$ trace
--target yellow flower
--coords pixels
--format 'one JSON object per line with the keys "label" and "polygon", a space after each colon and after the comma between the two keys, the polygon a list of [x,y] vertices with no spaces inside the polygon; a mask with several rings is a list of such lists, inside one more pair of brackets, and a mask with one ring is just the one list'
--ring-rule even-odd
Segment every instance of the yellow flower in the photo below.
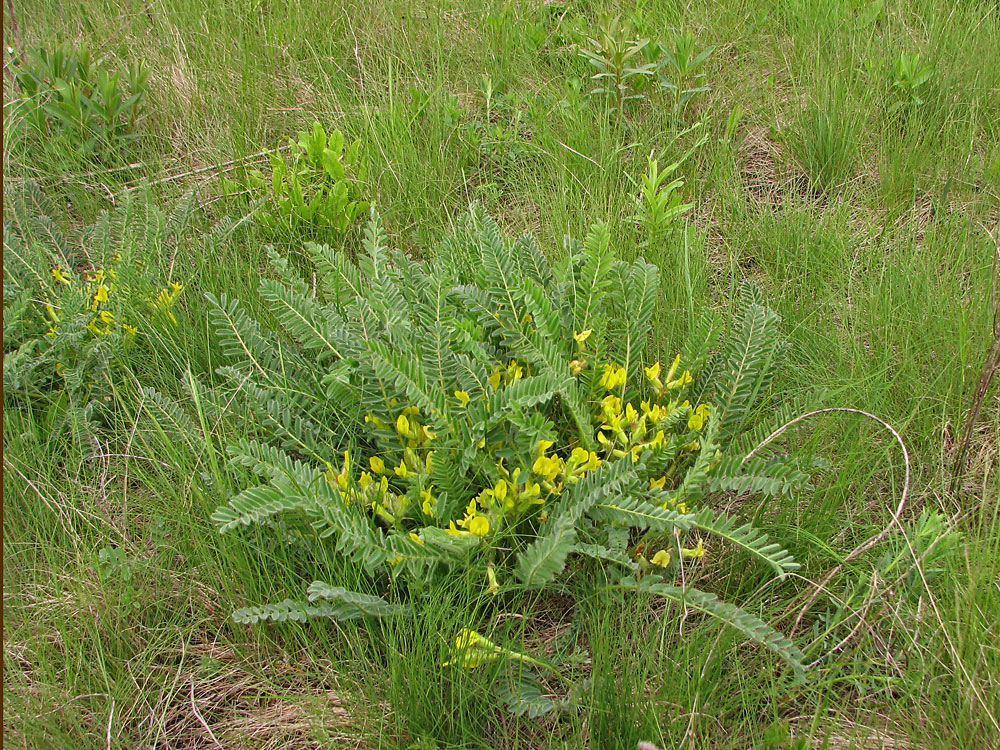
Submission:
{"label": "yellow flower", "polygon": [[508,378],[511,383],[515,382],[523,376],[524,369],[521,365],[517,364],[516,360],[512,360],[507,370]]}
{"label": "yellow flower", "polygon": [[542,477],[548,482],[554,481],[562,469],[562,460],[557,456],[547,457],[543,455],[538,457],[533,465],[532,471],[537,475]]}
{"label": "yellow flower", "polygon": [[598,384],[607,390],[613,390],[625,384],[627,377],[627,373],[624,367],[615,363],[609,363],[604,366],[604,372]]}
{"label": "yellow flower", "polygon": [[540,440],[536,446],[536,457],[544,455],[554,444],[554,441],[546,440]]}
{"label": "yellow flower", "polygon": [[374,481],[374,479],[371,473],[363,470],[359,478],[358,483],[362,490],[366,490]]}
{"label": "yellow flower", "polygon": [[468,530],[473,534],[480,537],[484,537],[489,531],[490,526],[489,521],[485,516],[477,515],[469,520],[467,526]]}
{"label": "yellow flower", "polygon": [[657,566],[665,568],[671,563],[671,554],[665,549],[661,549],[653,555],[654,556],[650,559],[650,563]]}
{"label": "yellow flower", "polygon": [[409,421],[405,415],[406,414],[400,414],[396,421],[396,431],[403,436],[410,436],[410,426]]}
{"label": "yellow flower", "polygon": [[671,390],[679,388],[692,382],[693,378],[689,370],[684,370],[679,379],[667,382],[666,387],[667,390]]}
{"label": "yellow flower", "polygon": [[131,336],[135,336],[137,333],[137,327],[131,325],[123,322],[122,326],[127,335]]}
{"label": "yellow flower", "polygon": [[585,343],[594,330],[588,329],[581,332],[574,333],[574,339],[577,345],[579,350],[582,351],[586,348]]}
{"label": "yellow flower", "polygon": [[56,334],[57,329],[55,324],[50,324],[47,331],[45,335],[53,338]]}
{"label": "yellow flower", "polygon": [[396,467],[393,470],[395,474],[404,479],[408,474],[408,470],[406,465],[405,460],[401,460],[400,464]]}
{"label": "yellow flower", "polygon": [[487,574],[488,586],[487,591],[495,596],[499,591],[499,585],[495,573],[493,564],[489,563],[487,566]]}
{"label": "yellow flower", "polygon": [[657,478],[650,478],[650,487],[654,488],[665,489],[666,478],[665,476]]}
{"label": "yellow flower", "polygon": [[100,321],[107,325],[111,325],[114,321],[114,317],[111,311],[103,310],[99,313],[98,317]]}
{"label": "yellow flower", "polygon": [[573,375],[577,375],[585,369],[587,364],[588,363],[584,360],[575,359],[570,362],[569,367]]}
{"label": "yellow flower", "polygon": [[462,629],[455,642],[452,658],[441,665],[444,666],[456,665],[471,669],[475,668],[485,663],[496,660],[503,652],[498,646],[472,630]]}
{"label": "yellow flower", "polygon": [[96,335],[106,335],[110,331],[107,329],[101,330],[97,325],[99,319],[95,317],[95,318],[91,320],[87,327],[90,331]]}
{"label": "yellow flower", "polygon": [[377,416],[372,413],[367,413],[364,418],[365,423],[373,423],[376,428],[380,428],[384,427],[384,422]]}
{"label": "yellow flower", "polygon": [[651,380],[656,380],[661,372],[661,366],[659,362],[656,362],[655,364],[649,367],[645,367],[644,370],[647,377]]}
{"label": "yellow flower", "polygon": [[501,373],[499,369],[495,369],[493,373],[489,376],[488,381],[489,384],[494,391],[498,390],[500,386],[501,378]]}
{"label": "yellow flower", "polygon": [[572,452],[570,458],[570,463],[574,468],[574,472],[582,474],[595,469],[600,465],[601,461],[597,454],[580,447],[576,447]]}
{"label": "yellow flower", "polygon": [[91,309],[96,310],[98,305],[106,303],[109,297],[109,288],[105,285],[99,285],[93,296],[92,301]]}
{"label": "yellow flower", "polygon": [[699,538],[695,548],[693,549],[681,548],[682,556],[686,558],[698,558],[703,557],[706,553],[706,549],[704,548],[702,540]]}
{"label": "yellow flower", "polygon": [[381,457],[377,456],[373,456],[369,458],[369,463],[372,470],[373,471],[378,474],[384,474],[386,470],[384,461]]}
{"label": "yellow flower", "polygon": [[632,403],[627,403],[625,409],[625,421],[630,424],[635,422],[637,420],[638,416],[637,412],[635,408]]}
{"label": "yellow flower", "polygon": [[51,276],[58,282],[62,284],[68,285],[71,283],[70,280],[65,277],[61,269],[61,265],[58,265],[51,269]]}
{"label": "yellow flower", "polygon": [[703,428],[706,419],[710,410],[709,404],[701,404],[692,413],[687,420],[688,428],[692,430],[699,431]]}
{"label": "yellow flower", "polygon": [[423,513],[431,518],[435,517],[434,508],[434,499],[431,493],[431,488],[427,488],[420,491],[419,495],[422,500],[421,508]]}
{"label": "yellow flower", "polygon": [[478,441],[477,446],[479,448],[484,448],[486,443],[485,436]]}
{"label": "yellow flower", "polygon": [[417,534],[413,532],[409,532],[408,536],[412,540],[417,543],[423,545],[425,544],[424,540],[420,538]]}
{"label": "yellow flower", "polygon": [[493,490],[493,493],[497,500],[502,502],[507,496],[508,485],[504,479],[499,479]]}
{"label": "yellow flower", "polygon": [[461,403],[462,407],[467,407],[470,401],[470,396],[467,392],[460,390],[455,390],[454,395]]}
{"label": "yellow flower", "polygon": [[665,379],[668,383],[672,380],[679,366],[681,358],[679,353],[675,358],[668,371]]}
{"label": "yellow flower", "polygon": [[177,282],[170,282],[170,286],[172,297],[176,298],[180,293],[183,289],[183,285]]}

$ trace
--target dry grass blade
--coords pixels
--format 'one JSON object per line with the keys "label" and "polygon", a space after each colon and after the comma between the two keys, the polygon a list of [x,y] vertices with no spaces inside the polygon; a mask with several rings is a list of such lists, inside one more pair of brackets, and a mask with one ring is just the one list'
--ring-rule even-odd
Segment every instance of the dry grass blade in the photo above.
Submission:
{"label": "dry grass blade", "polygon": [[877,416],[863,410],[847,407],[830,407],[807,412],[787,422],[775,430],[749,452],[740,464],[744,464],[758,452],[792,426],[806,419],[823,414],[838,412],[859,414],[877,422],[892,434],[900,446],[905,462],[904,486],[897,506],[888,524],[881,530],[858,545],[837,565],[825,575],[801,609],[790,634],[794,635],[806,613],[832,578],[849,563],[884,540],[894,525],[898,525],[900,517],[906,506],[910,488],[911,466],[910,456],[902,437],[889,423]]}

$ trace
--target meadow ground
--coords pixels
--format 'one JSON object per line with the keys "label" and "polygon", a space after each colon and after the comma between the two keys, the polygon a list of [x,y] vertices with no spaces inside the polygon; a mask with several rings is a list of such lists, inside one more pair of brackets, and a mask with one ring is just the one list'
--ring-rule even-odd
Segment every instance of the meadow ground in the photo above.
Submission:
{"label": "meadow ground", "polygon": [[[546,253],[558,258],[564,233],[579,237],[598,219],[609,223],[621,258],[643,255],[663,272],[653,349],[663,357],[680,349],[702,307],[731,311],[739,285],[752,280],[782,319],[790,347],[760,421],[818,406],[857,407],[884,418],[903,436],[913,465],[903,526],[911,530],[924,509],[939,511],[962,541],[945,555],[925,554],[906,580],[890,578],[885,560],[907,560],[918,539],[895,530],[831,581],[830,591],[858,608],[801,685],[731,632],[638,602],[583,602],[574,617],[556,596],[527,613],[537,645],[570,643],[584,621],[586,651],[576,655],[596,677],[575,711],[533,719],[506,714],[476,673],[453,675],[438,666],[442,649],[462,624],[463,587],[441,591],[409,625],[235,624],[229,615],[240,606],[301,596],[303,582],[343,564],[331,552],[303,561],[261,532],[218,534],[210,516],[242,482],[214,459],[240,429],[221,420],[207,424],[200,445],[139,426],[144,385],[189,404],[194,376],[209,377],[218,363],[202,292],[225,293],[260,313],[257,282],[267,268],[266,241],[296,254],[302,236],[267,237],[248,219],[210,254],[193,241],[144,247],[148,265],[185,284],[171,345],[140,347],[115,371],[113,419],[95,447],[82,448],[18,393],[4,394],[4,742],[27,748],[555,747],[632,748],[642,739],[663,747],[1000,748],[1000,414],[996,386],[987,392],[967,440],[964,428],[997,326],[996,257],[1000,250],[1000,17],[996,3],[886,0],[671,2],[353,2],[14,0],[21,45],[88,44],[97,59],[149,65],[147,109],[126,163],[110,167],[41,149],[24,134],[10,80],[4,77],[4,222],[31,222],[8,206],[32,184],[45,194],[50,226],[69,236],[115,204],[171,206],[194,187],[192,226],[205,230],[247,208],[219,192],[219,174],[237,178],[283,139],[318,120],[362,141],[369,159],[368,182],[392,242],[416,257],[424,254],[471,201],[479,201],[506,229],[534,231]],[[835,412],[797,426],[795,442],[829,462],[797,500],[717,497],[788,545],[814,581],[889,521],[903,489],[904,462],[891,436],[870,420]],[[690,101],[650,88],[621,115],[591,90],[594,68],[578,53],[615,12],[630,16],[636,36],[669,42],[681,27],[711,52]],[[800,578],[773,583],[736,556],[710,555],[692,571],[697,580],[788,633],[807,583]],[[653,151],[663,165],[677,161],[691,211],[647,247],[633,219],[637,183]],[[816,608],[794,636],[803,646],[823,637],[831,603]],[[931,73],[920,83],[898,64],[915,53]],[[3,45],[16,46],[6,6]],[[965,443],[964,467],[956,479],[954,465]]]}

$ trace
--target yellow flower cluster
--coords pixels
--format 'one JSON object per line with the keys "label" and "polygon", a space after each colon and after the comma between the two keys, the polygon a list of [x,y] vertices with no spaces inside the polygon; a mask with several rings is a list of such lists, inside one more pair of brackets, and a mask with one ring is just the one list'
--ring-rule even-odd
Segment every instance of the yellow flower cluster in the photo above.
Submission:
{"label": "yellow flower cluster", "polygon": [[[115,325],[115,317],[113,312],[107,308],[118,275],[113,267],[108,268],[82,273],[89,299],[88,311],[94,314],[87,326],[88,330],[96,336],[103,336],[112,332]],[[46,336],[55,337],[60,317],[52,303],[46,303],[45,307],[49,325]],[[71,287],[75,281],[63,269],[60,264],[50,269],[50,275],[58,284]],[[125,323],[121,323],[127,339],[134,337],[138,330],[135,326]]]}
{"label": "yellow flower cluster", "polygon": [[658,361],[651,366],[644,368],[645,374],[659,400],[668,391],[676,390],[692,382],[692,376],[689,370],[683,370],[679,376],[675,378],[680,365],[681,357],[678,353],[664,379],[660,380],[661,366]]}
{"label": "yellow flower cluster", "polygon": [[[674,431],[702,431],[709,420],[710,406],[702,404],[695,408],[681,398],[682,388],[691,382],[690,371],[680,371],[679,356],[665,374],[658,362],[644,370],[654,396],[637,404],[623,401],[629,371],[615,361],[604,364],[599,383],[605,394],[597,404],[597,451],[576,444],[558,450],[553,440],[538,440],[528,464],[508,466],[509,456],[475,464],[478,475],[491,477],[456,515],[442,505],[431,475],[436,450],[443,450],[430,421],[416,405],[404,405],[395,398],[363,417],[387,451],[363,458],[358,480],[352,480],[350,455],[345,454],[341,469],[328,468],[327,479],[348,501],[370,509],[378,519],[421,545],[423,532],[411,531],[414,522],[434,526],[456,536],[485,541],[513,526],[525,515],[602,465],[604,461],[629,458],[636,463],[644,451],[663,446]],[[526,363],[512,360],[497,364],[489,371],[485,393],[453,389],[447,399],[454,414],[490,405],[491,394],[531,374]],[[665,490],[670,476],[679,475],[690,452],[700,450],[699,440],[689,440],[679,447],[678,459],[650,484]],[[489,434],[481,433],[472,439],[483,452],[504,454],[505,438],[491,428]],[[662,550],[653,556],[652,565],[670,565],[671,552]],[[584,352],[591,330],[574,335],[579,352]],[[663,505],[688,513],[686,505],[671,497]],[[453,496],[447,506],[455,508]]]}
{"label": "yellow flower cluster", "polygon": [[489,386],[495,391],[499,390],[502,385],[509,385],[519,380],[525,376],[525,369],[526,365],[522,365],[515,360],[511,360],[505,368],[501,363],[494,366],[488,379]]}
{"label": "yellow flower cluster", "polygon": [[549,492],[555,494],[560,494],[565,485],[574,483],[580,479],[589,471],[596,469],[602,462],[598,455],[579,446],[573,449],[569,458],[565,460],[557,455],[546,455],[555,443],[548,440],[541,440],[536,447],[536,458],[532,467],[532,472],[541,479],[542,486]]}
{"label": "yellow flower cluster", "polygon": [[177,300],[183,288],[182,284],[175,282],[171,282],[167,288],[161,290],[155,299],[151,301],[151,305],[156,312],[162,315],[170,322],[174,325],[178,325],[176,317],[171,309]]}
{"label": "yellow flower cluster", "polygon": [[432,468],[434,451],[430,447],[430,443],[438,435],[422,422],[419,407],[411,405],[403,407],[393,419],[392,412],[400,405],[396,398],[389,401],[389,411],[381,415],[370,412],[364,418],[365,424],[371,424],[376,430],[390,430],[395,434],[400,446],[399,452],[385,457],[376,455],[369,457],[367,461],[369,471],[362,471],[358,482],[364,493],[363,501],[372,507],[374,513],[389,524],[397,524],[410,508],[410,498],[406,493],[398,494],[392,490],[391,482],[403,481],[407,486],[416,488],[416,494],[419,499],[421,512],[429,518],[435,518],[436,500],[429,476]]}

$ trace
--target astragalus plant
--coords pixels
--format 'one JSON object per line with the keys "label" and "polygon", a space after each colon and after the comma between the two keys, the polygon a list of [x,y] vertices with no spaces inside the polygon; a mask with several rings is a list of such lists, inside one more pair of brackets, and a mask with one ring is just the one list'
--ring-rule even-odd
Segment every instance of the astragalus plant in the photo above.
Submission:
{"label": "astragalus plant", "polygon": [[[268,323],[252,320],[236,300],[213,297],[212,324],[230,362],[222,369],[235,396],[252,407],[256,437],[229,446],[230,459],[261,477],[213,514],[221,532],[272,521],[279,513],[309,520],[301,526],[314,543],[327,543],[371,573],[372,590],[392,591],[384,598],[315,581],[308,587],[308,599],[255,606],[235,613],[239,621],[405,615],[410,586],[459,573],[481,582],[484,593],[560,587],[589,566],[603,567],[616,591],[637,589],[716,617],[770,648],[799,670],[801,654],[792,642],[749,613],[680,583],[680,568],[707,550],[701,535],[715,535],[780,575],[798,566],[787,552],[754,528],[713,512],[705,497],[719,491],[789,493],[807,478],[790,461],[750,459],[729,451],[750,407],[767,385],[783,349],[776,315],[747,294],[726,344],[709,357],[710,335],[662,364],[646,356],[661,278],[657,268],[641,260],[628,264],[615,257],[610,229],[596,224],[582,243],[566,239],[563,261],[552,265],[530,234],[511,239],[474,205],[428,260],[416,261],[389,247],[374,209],[356,262],[343,252],[311,244],[317,286],[300,279],[287,260],[273,253],[274,277],[261,282],[260,293],[271,309]],[[462,653],[486,641],[469,629],[455,643],[451,664],[477,666],[483,654]]]}

